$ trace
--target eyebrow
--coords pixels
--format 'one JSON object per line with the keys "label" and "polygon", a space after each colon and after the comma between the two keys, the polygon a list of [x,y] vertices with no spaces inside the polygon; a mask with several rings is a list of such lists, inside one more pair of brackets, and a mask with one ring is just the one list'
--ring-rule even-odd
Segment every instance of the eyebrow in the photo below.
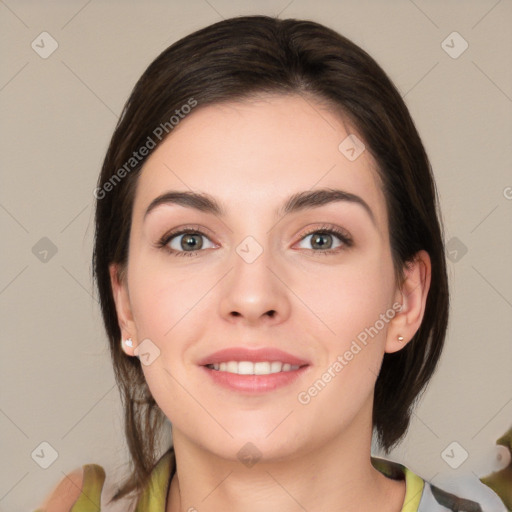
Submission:
{"label": "eyebrow", "polygon": [[[369,205],[359,196],[342,190],[326,188],[300,192],[289,197],[281,207],[276,210],[276,215],[280,217],[310,208],[317,208],[332,203],[344,201],[360,205],[366,211],[375,226],[376,222],[375,216]],[[147,208],[144,217],[144,221],[149,213],[159,206],[166,204],[175,204],[185,207],[192,208],[221,217],[225,216],[226,210],[215,198],[208,194],[188,191],[168,191],[154,199]]]}

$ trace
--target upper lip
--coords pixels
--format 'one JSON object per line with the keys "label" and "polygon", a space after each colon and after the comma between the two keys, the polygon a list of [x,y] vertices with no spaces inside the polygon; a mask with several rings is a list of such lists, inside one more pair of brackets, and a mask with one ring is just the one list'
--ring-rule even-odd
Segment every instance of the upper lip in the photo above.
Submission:
{"label": "upper lip", "polygon": [[222,362],[235,361],[248,361],[253,362],[278,361],[286,364],[302,366],[310,364],[308,361],[284,351],[271,347],[264,347],[256,349],[249,349],[245,347],[232,347],[217,351],[199,360],[198,364],[204,366],[212,364],[218,364]]}

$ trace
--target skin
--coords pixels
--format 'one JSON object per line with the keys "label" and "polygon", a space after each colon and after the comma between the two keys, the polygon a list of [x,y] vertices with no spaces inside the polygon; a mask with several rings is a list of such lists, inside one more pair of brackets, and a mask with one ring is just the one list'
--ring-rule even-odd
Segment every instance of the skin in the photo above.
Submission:
{"label": "skin", "polygon": [[[116,265],[109,268],[123,340],[131,336],[134,348],[122,347],[132,357],[136,346],[148,337],[161,355],[142,369],[156,402],[171,422],[178,469],[169,489],[167,512],[187,511],[192,507],[203,512],[223,510],[242,511],[399,511],[404,501],[405,484],[388,479],[370,465],[373,390],[384,353],[402,349],[421,325],[430,281],[430,258],[422,250],[406,272],[402,288],[397,288],[392,263],[385,198],[369,150],[350,162],[337,147],[351,133],[358,133],[330,110],[300,96],[277,95],[199,108],[189,115],[148,158],[139,178],[134,205],[126,273],[119,277]],[[214,385],[197,365],[198,359],[222,348],[273,346],[306,359],[312,364],[296,382],[271,392],[249,396]],[[397,302],[404,306],[354,358],[306,405],[299,403],[297,394],[308,389],[350,346],[360,332],[369,327]],[[321,188],[340,189],[360,196],[372,209],[374,221],[361,205],[343,200],[279,217],[275,212],[291,194]],[[227,210],[224,217],[173,204],[160,205],[144,218],[144,213],[152,200],[167,190],[203,192],[215,197]],[[202,248],[192,257],[174,256],[154,244],[171,229],[190,224],[198,226],[206,233]],[[331,253],[321,253],[306,232],[327,225],[343,228],[354,242],[349,248],[333,235]],[[263,252],[252,264],[240,257],[235,248],[249,235],[261,245]],[[263,457],[250,468],[241,463],[236,454],[248,441],[255,445]],[[179,235],[169,244],[184,251]]]}

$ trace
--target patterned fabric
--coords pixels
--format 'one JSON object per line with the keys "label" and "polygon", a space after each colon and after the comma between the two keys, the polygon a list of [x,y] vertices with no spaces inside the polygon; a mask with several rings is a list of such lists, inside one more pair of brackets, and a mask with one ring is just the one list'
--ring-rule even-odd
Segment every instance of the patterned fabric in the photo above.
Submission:
{"label": "patterned fabric", "polygon": [[[406,486],[406,493],[401,512],[486,512],[478,502],[460,498],[426,482],[407,468],[400,464],[373,456],[371,460],[374,467],[386,476],[396,480],[405,480]],[[135,512],[165,512],[167,496],[170,482],[175,470],[175,462],[174,451],[172,446],[158,461],[153,470],[149,482],[137,504]],[[100,512],[101,502],[101,495],[105,478],[105,471],[101,466],[94,464],[83,465],[84,471],[83,492],[72,508],[70,512]],[[33,512],[45,512],[39,509]]]}

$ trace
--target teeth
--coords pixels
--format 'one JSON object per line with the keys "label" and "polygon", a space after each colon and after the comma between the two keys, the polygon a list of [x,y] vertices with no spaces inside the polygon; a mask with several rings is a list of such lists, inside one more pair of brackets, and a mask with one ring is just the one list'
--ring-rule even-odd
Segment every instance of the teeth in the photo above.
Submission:
{"label": "teeth", "polygon": [[282,367],[282,363],[280,362],[272,362],[270,365],[270,372],[272,373],[276,373],[281,371]]}
{"label": "teeth", "polygon": [[255,364],[251,362],[241,361],[238,364],[238,370],[236,373],[243,375],[250,375],[255,373]]}
{"label": "teeth", "polygon": [[231,361],[226,364],[226,368],[222,371],[227,371],[231,373],[237,373],[238,371],[238,363],[235,361]]}
{"label": "teeth", "polygon": [[242,375],[266,375],[274,373],[293,371],[299,369],[299,365],[292,365],[288,363],[283,363],[278,361],[268,362],[269,361],[255,363],[248,361],[229,361],[227,362],[222,362],[208,365],[209,368],[214,370]]}

